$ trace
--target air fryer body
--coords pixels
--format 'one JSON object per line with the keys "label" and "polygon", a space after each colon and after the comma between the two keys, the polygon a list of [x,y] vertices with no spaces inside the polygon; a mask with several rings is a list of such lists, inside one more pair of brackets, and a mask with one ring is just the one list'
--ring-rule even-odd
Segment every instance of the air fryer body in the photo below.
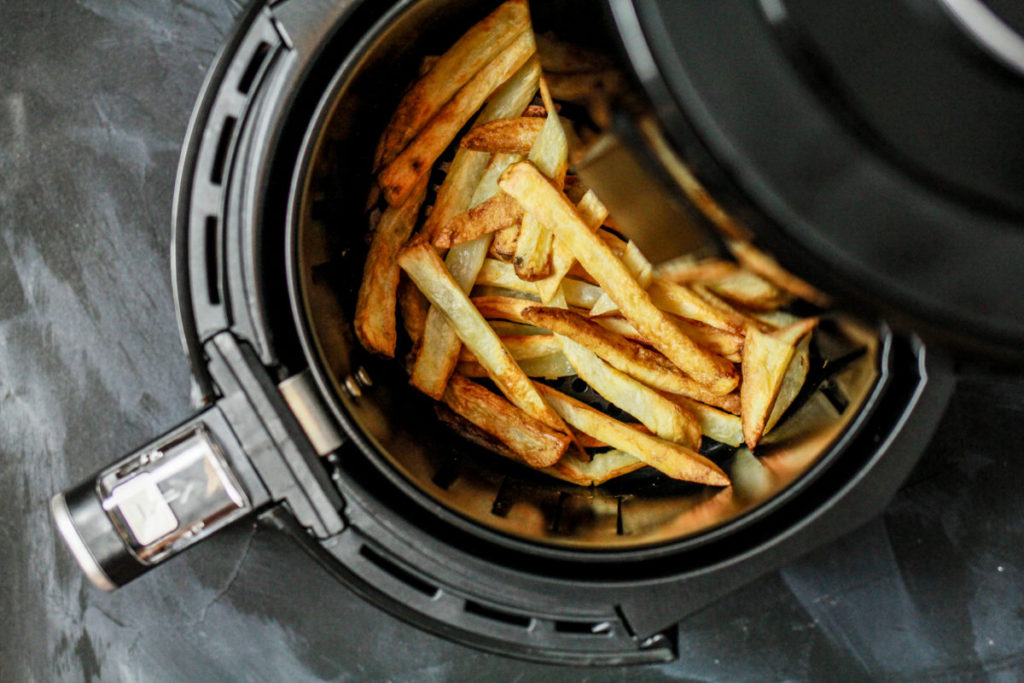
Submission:
{"label": "air fryer body", "polygon": [[[948,357],[913,336],[874,322],[873,374],[859,405],[814,464],[778,496],[720,524],[658,543],[610,546],[549,542],[503,531],[500,518],[488,525],[446,502],[444,491],[465,472],[451,463],[463,455],[451,436],[436,437],[424,484],[402,469],[401,448],[423,448],[435,420],[402,414],[407,389],[400,372],[361,353],[345,323],[352,279],[365,233],[365,216],[345,214],[352,197],[332,196],[316,183],[326,166],[355,183],[362,202],[370,177],[357,150],[376,138],[425,49],[441,50],[494,3],[429,0],[342,2],[288,1],[250,6],[212,68],[193,116],[180,165],[176,197],[173,269],[182,338],[191,360],[204,410],[194,419],[103,473],[123,483],[183,443],[199,443],[198,454],[233,474],[220,480],[225,497],[196,516],[192,539],[250,514],[286,533],[354,591],[404,620],[474,647],[533,660],[597,664],[661,661],[674,656],[673,626],[683,615],[878,515],[909,473],[941,418],[955,382]],[[151,554],[132,520],[107,517],[92,484],[65,496],[58,516],[86,546],[74,552],[115,585],[148,570],[177,545]],[[530,479],[496,465],[495,495],[480,514],[501,517],[517,504],[516,496],[539,497]],[[535,503],[544,520],[571,520],[576,498],[591,506],[605,494],[550,488],[550,504]],[[108,542],[110,529],[137,542],[120,546]],[[325,326],[322,312],[333,306],[339,323]],[[337,141],[329,158],[323,154],[327,140]],[[391,77],[373,80],[374,68]]]}

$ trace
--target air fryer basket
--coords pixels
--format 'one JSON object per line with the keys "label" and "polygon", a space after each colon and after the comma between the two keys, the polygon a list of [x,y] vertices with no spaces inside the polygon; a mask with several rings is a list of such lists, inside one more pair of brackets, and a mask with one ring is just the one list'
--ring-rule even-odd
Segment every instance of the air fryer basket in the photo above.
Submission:
{"label": "air fryer basket", "polygon": [[[372,443],[370,458],[406,494],[472,524],[480,533],[501,535],[548,547],[595,551],[639,548],[685,541],[698,544],[714,528],[720,533],[755,518],[811,482],[841,454],[843,444],[868,412],[887,353],[886,332],[844,315],[826,315],[812,349],[812,367],[805,390],[785,419],[757,450],[758,462],[736,453],[734,448],[705,439],[704,452],[731,474],[735,486],[722,490],[674,481],[648,468],[591,490],[564,484],[507,461],[461,439],[438,422],[432,402],[409,386],[402,359],[409,346],[400,346],[395,360],[376,359],[361,349],[350,326],[366,251],[368,223],[364,205],[372,183],[372,153],[382,128],[424,55],[438,54],[495,5],[492,1],[421,0],[402,4],[340,69],[313,125],[305,159],[303,189],[296,205],[297,225],[289,245],[294,251],[290,263],[298,326],[315,374],[340,421],[353,425]],[[607,404],[580,380],[568,378],[557,387],[592,404],[607,408]]]}

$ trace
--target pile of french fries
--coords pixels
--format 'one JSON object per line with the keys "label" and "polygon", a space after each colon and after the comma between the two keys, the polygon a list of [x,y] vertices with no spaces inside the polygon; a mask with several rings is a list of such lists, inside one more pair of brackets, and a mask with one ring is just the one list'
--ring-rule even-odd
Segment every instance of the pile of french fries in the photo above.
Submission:
{"label": "pile of french fries", "polygon": [[[382,136],[375,159],[379,207],[357,304],[355,330],[363,346],[374,353],[393,358],[397,342],[398,310],[413,347],[408,363],[411,384],[440,403],[439,416],[462,435],[524,465],[578,485],[597,485],[648,465],[672,478],[716,486],[730,485],[727,473],[700,453],[702,438],[755,448],[797,396],[809,370],[808,349],[816,318],[797,318],[779,309],[798,297],[813,299],[818,294],[747,243],[732,242],[735,260],[681,257],[656,265],[610,227],[615,224],[598,197],[568,172],[570,151],[577,138],[571,122],[561,117],[552,90],[586,102],[587,87],[612,81],[605,58],[534,36],[526,0],[509,0],[472,28],[442,56],[425,59],[420,78],[408,90]],[[614,418],[539,381],[576,376],[636,422]],[[430,207],[426,207],[431,174],[446,170]],[[441,159],[471,121],[452,158]],[[538,44],[548,70],[542,73]]]}

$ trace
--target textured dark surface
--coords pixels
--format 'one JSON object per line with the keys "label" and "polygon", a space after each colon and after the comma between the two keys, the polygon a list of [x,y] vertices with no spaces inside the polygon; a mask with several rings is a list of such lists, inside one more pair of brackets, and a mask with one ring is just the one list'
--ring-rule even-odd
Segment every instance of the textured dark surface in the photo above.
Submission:
{"label": "textured dark surface", "polygon": [[505,660],[453,645],[400,623],[355,598],[282,538],[268,531],[234,530],[110,596],[89,588],[55,537],[45,508],[48,496],[188,415],[188,369],[176,337],[168,264],[171,194],[179,144],[204,73],[239,6],[219,1],[194,5],[161,0],[52,2],[9,0],[0,4],[0,572],[0,681],[101,680],[455,680],[588,678],[592,680],[959,679],[1022,680],[1024,671],[1024,380],[966,378],[935,443],[884,518],[694,615],[681,625],[680,661],[664,666],[574,672]]}

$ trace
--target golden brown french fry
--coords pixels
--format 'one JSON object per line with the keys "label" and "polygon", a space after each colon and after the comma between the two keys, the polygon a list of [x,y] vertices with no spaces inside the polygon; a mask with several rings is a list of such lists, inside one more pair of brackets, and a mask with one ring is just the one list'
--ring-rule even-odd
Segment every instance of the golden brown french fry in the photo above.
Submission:
{"label": "golden brown french fry", "polygon": [[503,153],[528,154],[535,143],[545,123],[545,119],[530,117],[514,118],[497,120],[475,126],[460,139],[460,147],[467,149],[492,153]]}
{"label": "golden brown french fry", "polygon": [[646,434],[612,418],[552,388],[538,383],[537,388],[548,402],[568,423],[619,450],[629,453],[672,478],[717,486],[729,486],[729,478],[718,466],[698,453],[681,445]]}
{"label": "golden brown french fry", "polygon": [[[699,345],[711,352],[737,363],[741,361],[741,352],[744,339],[742,335],[723,331],[716,328],[672,316],[672,322]],[[627,321],[619,317],[602,317],[595,319],[600,325],[629,339],[651,346],[653,345]]]}
{"label": "golden brown french fry", "polygon": [[[715,401],[718,397],[680,371],[664,356],[608,329],[599,324],[571,311],[554,307],[532,307],[523,309],[522,314],[527,321],[573,340],[592,351],[616,369],[660,391],[687,396],[703,401]],[[580,377],[586,378],[581,372]]]}
{"label": "golden brown french fry", "polygon": [[509,297],[474,297],[471,302],[485,319],[492,320],[506,320],[519,323],[530,323],[523,317],[523,310],[538,304],[528,300]]}
{"label": "golden brown french fry", "polygon": [[[480,185],[491,160],[491,156],[485,153],[458,149],[438,193],[433,208],[421,229],[421,233],[431,236],[456,215],[471,207],[476,189]],[[540,69],[538,60],[534,56],[493,96],[476,120],[480,123],[518,115],[533,98],[539,83]]]}
{"label": "golden brown french fry", "polygon": [[747,270],[738,270],[732,274],[721,278],[709,280],[706,284],[709,289],[719,296],[731,302],[756,311],[771,311],[787,304],[792,300],[792,296],[759,276]]}
{"label": "golden brown french fry", "polygon": [[628,474],[646,466],[644,462],[629,454],[618,450],[611,450],[594,454],[591,461],[586,461],[576,453],[571,451],[567,452],[559,462],[543,471],[552,476],[567,482],[581,486],[599,486],[613,479]]}
{"label": "golden brown french fry", "polygon": [[505,48],[476,74],[437,114],[417,135],[413,140],[378,176],[378,183],[388,203],[392,205],[400,204],[419,181],[429,173],[432,166],[452,141],[456,135],[488,97],[523,66],[535,52],[532,31],[528,30],[522,32]]}
{"label": "golden brown french fry", "polygon": [[430,304],[410,280],[402,277],[398,291],[398,303],[406,333],[415,345],[420,343],[423,335]]}
{"label": "golden brown french fry", "polygon": [[683,255],[658,264],[655,268],[655,276],[661,279],[678,284],[687,284],[695,282],[704,282],[721,279],[735,274],[740,268],[734,263],[718,259],[702,259],[689,255]]}
{"label": "golden brown french fry", "polygon": [[522,114],[525,117],[542,118],[546,118],[548,114],[547,108],[544,105],[530,104]]}
{"label": "golden brown french fry", "polygon": [[[530,335],[498,336],[502,343],[517,362],[546,356],[561,353],[561,346],[553,334],[545,335]],[[459,357],[460,362],[476,362],[476,356],[468,349],[463,347]]]}
{"label": "golden brown french fry", "polygon": [[567,434],[555,430],[543,422],[527,414],[501,397],[489,391],[482,386],[462,376],[453,375],[449,382],[443,400],[453,411],[500,440],[526,465],[536,468],[548,467],[558,462],[572,441]]}
{"label": "golden brown french fry", "polygon": [[809,284],[785,270],[774,258],[757,249],[751,243],[734,240],[728,240],[727,245],[734,257],[745,267],[773,284],[797,297],[824,307],[830,305],[830,299],[825,295]]}
{"label": "golden brown french fry", "polygon": [[749,448],[754,449],[764,434],[767,421],[779,394],[785,375],[794,356],[796,344],[815,327],[817,319],[804,319],[790,327],[768,334],[753,327],[748,328],[743,354],[743,382],[740,393],[744,440]]}
{"label": "golden brown french fry", "polygon": [[742,329],[752,325],[763,331],[770,331],[770,327],[765,325],[755,318],[745,314],[737,309],[710,289],[707,285],[696,283],[691,285],[691,289],[695,293],[722,316]]}
{"label": "golden brown french fry", "polygon": [[501,230],[495,233],[493,241],[488,253],[495,258],[506,262],[510,262],[514,259],[519,235],[521,229],[521,225],[516,225]]}
{"label": "golden brown french fry", "polygon": [[496,334],[452,277],[434,249],[422,236],[417,236],[403,249],[398,260],[400,266],[416,284],[421,291],[445,316],[464,344],[472,350],[480,362],[488,369],[491,379],[508,399],[528,414],[556,429],[568,433],[568,429],[557,414],[547,405],[532,383],[515,362]]}
{"label": "golden brown french fry", "polygon": [[520,336],[543,335],[551,335],[550,331],[530,325],[500,320],[492,320],[488,322],[499,336]]}
{"label": "golden brown french fry", "polygon": [[[554,379],[575,376],[576,371],[561,352],[539,358],[519,360],[520,367],[527,376],[533,378]],[[456,372],[468,377],[479,378],[489,377],[487,370],[478,363],[473,362],[458,363]]]}
{"label": "golden brown french fry", "polygon": [[397,340],[396,299],[400,273],[397,263],[398,253],[411,234],[425,196],[426,186],[424,181],[402,206],[387,208],[376,229],[364,267],[363,276],[358,295],[354,325],[357,336],[364,347],[369,351],[393,358]]}
{"label": "golden brown french fry", "polygon": [[378,170],[391,163],[407,145],[472,78],[498,55],[521,32],[528,27],[530,19],[527,0],[511,0],[502,4],[490,15],[474,26],[457,41],[404,96],[387,127],[376,152],[374,171]]}
{"label": "golden brown french fry", "polygon": [[741,315],[723,310],[719,307],[711,304],[690,287],[679,285],[655,278],[647,289],[651,299],[658,308],[668,313],[702,323],[727,332],[738,333],[743,330],[746,321]]}
{"label": "golden brown french fry", "polygon": [[440,249],[449,249],[454,246],[517,224],[522,220],[523,214],[521,209],[515,201],[503,192],[453,217],[439,230],[434,233],[432,240],[434,245]]}
{"label": "golden brown french fry", "polygon": [[535,214],[541,222],[555,232],[557,238],[569,244],[576,258],[610,295],[632,324],[679,368],[715,393],[728,394],[738,385],[739,377],[731,362],[706,352],[673,325],[667,315],[655,306],[648,295],[631,276],[622,263],[580,217],[571,203],[529,162],[520,162],[509,167],[500,180],[499,185],[520,203],[527,212]]}

